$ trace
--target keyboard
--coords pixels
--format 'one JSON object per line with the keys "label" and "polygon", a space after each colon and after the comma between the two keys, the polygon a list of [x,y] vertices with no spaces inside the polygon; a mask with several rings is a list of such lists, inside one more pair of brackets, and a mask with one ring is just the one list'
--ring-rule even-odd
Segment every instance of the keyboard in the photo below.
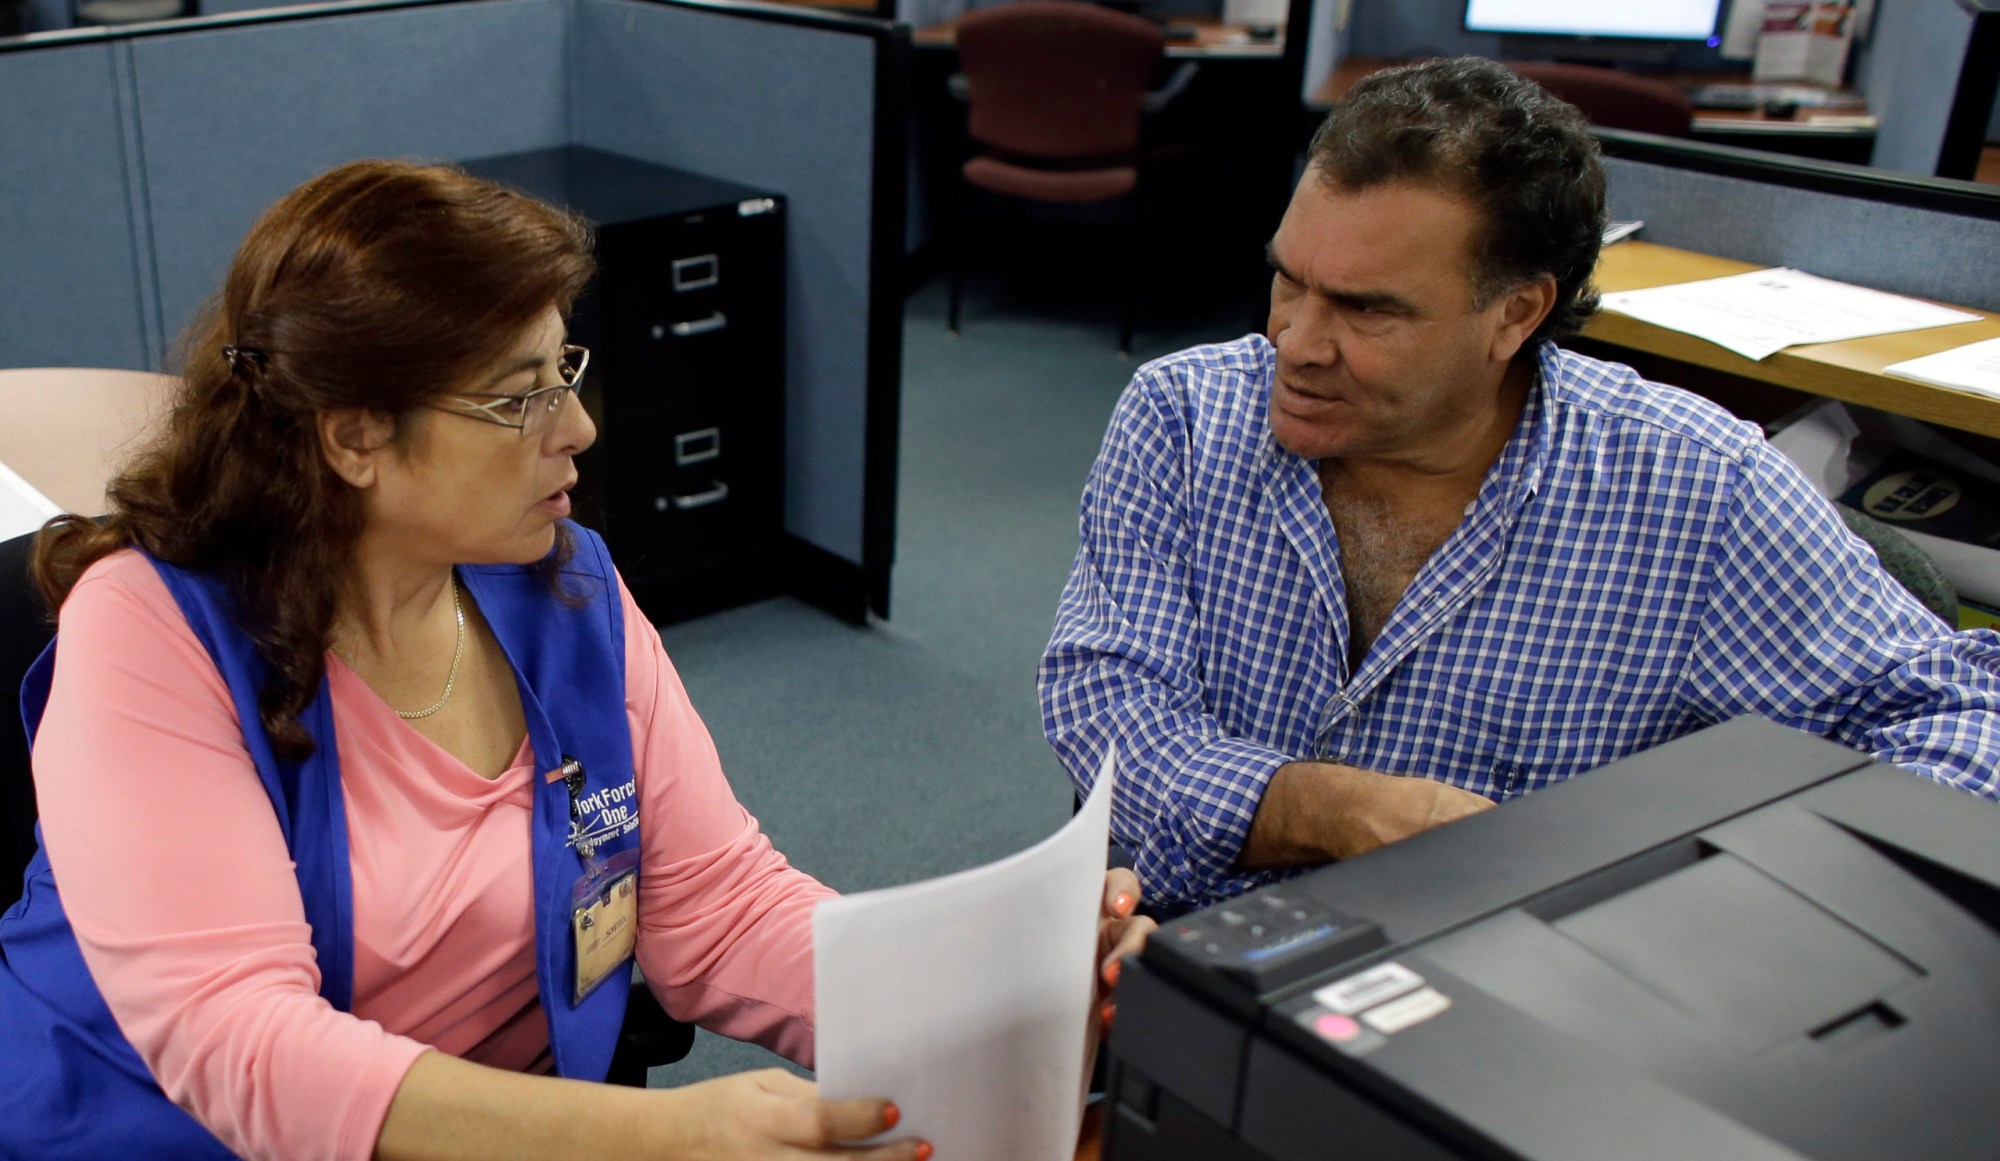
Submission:
{"label": "keyboard", "polygon": [[1813,86],[1772,82],[1702,84],[1690,90],[1688,95],[1698,110],[1743,111],[1759,109],[1771,101],[1788,102],[1802,109],[1860,108],[1865,104],[1864,99],[1855,94]]}

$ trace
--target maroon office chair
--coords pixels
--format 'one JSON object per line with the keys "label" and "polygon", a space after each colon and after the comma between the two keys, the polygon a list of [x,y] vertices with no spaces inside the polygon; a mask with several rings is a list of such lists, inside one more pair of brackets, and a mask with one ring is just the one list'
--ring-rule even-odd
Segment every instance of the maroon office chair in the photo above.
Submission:
{"label": "maroon office chair", "polygon": [[[956,38],[969,106],[967,130],[973,154],[961,167],[965,184],[990,193],[1041,202],[1084,203],[1124,199],[1128,242],[1119,346],[1121,354],[1130,350],[1142,166],[1141,113],[1165,99],[1149,91],[1164,62],[1165,32],[1150,20],[1075,0],[1021,0],[969,13],[958,22]],[[954,334],[959,329],[967,190],[958,195],[948,324]]]}
{"label": "maroon office chair", "polygon": [[1692,100],[1671,85],[1606,68],[1574,64],[1506,62],[1515,71],[1581,111],[1589,122],[1602,127],[1684,137],[1690,133],[1694,111]]}

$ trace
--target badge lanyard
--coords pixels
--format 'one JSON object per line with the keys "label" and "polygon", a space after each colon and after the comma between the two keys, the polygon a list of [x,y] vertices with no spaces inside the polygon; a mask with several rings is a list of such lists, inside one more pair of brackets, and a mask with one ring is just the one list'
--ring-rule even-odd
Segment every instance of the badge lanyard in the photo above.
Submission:
{"label": "badge lanyard", "polygon": [[568,796],[571,835],[585,866],[572,891],[571,927],[575,968],[571,1003],[578,1004],[632,959],[636,945],[638,849],[628,849],[600,859],[596,850],[607,838],[591,840],[583,823],[581,799],[585,784],[585,771],[581,761],[564,754],[560,768],[546,776],[547,781],[562,780]]}

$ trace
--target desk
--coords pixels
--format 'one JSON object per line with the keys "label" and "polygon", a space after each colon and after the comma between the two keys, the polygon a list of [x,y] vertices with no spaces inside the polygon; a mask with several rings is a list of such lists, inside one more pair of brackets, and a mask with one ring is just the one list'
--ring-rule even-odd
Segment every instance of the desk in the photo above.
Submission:
{"label": "desk", "polygon": [[[1866,165],[1873,151],[1876,126],[1864,103],[1820,110],[1801,108],[1793,119],[1768,118],[1759,110],[1728,110],[1696,109],[1690,133],[1695,140]],[[1372,72],[1413,61],[1374,57],[1349,57],[1342,60],[1308,99],[1308,106],[1323,111],[1341,99],[1354,84]],[[1670,73],[1650,77],[1684,90],[1717,81],[1747,82],[1741,75]]]}
{"label": "desk", "polygon": [[1877,129],[1876,119],[1864,107],[1836,110],[1800,110],[1793,119],[1771,118],[1756,110],[1737,111],[1697,109],[1690,132],[1691,139],[1722,145],[1765,150],[1799,156],[1864,165],[1872,159]]}
{"label": "desk", "polygon": [[0,370],[0,413],[8,417],[0,426],[0,460],[66,512],[94,515],[107,511],[103,488],[127,456],[135,440],[164,409],[179,380],[168,376],[62,368]]}
{"label": "desk", "polygon": [[[1698,338],[1604,310],[1588,321],[1583,336],[1601,343],[1687,363],[1730,376],[1866,406],[1986,436],[2000,436],[2000,400],[1884,375],[1883,366],[2000,335],[2000,320],[1988,314],[1974,322],[1838,342],[1788,348],[1760,361],[1753,361]],[[1762,266],[1634,240],[1604,248],[1594,278],[1599,291],[1630,290],[1740,273]]]}
{"label": "desk", "polygon": [[[1225,23],[1213,18],[1190,17],[1185,19],[1175,18],[1174,24],[1185,24],[1194,28],[1196,35],[1192,40],[1169,40],[1166,45],[1166,56],[1173,59],[1206,60],[1279,60],[1283,55],[1286,35],[1281,27],[1277,37],[1261,41],[1250,38],[1246,25]],[[955,20],[915,30],[912,36],[912,45],[919,50],[955,51]]]}

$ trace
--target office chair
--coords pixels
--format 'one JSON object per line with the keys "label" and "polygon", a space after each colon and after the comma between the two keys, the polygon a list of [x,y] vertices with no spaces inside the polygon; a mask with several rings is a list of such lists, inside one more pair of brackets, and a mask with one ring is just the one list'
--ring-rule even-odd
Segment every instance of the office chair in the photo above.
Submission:
{"label": "office chair", "polygon": [[[24,872],[39,846],[34,829],[38,813],[31,772],[30,753],[19,707],[19,692],[25,673],[55,634],[40,594],[28,576],[35,532],[0,541],[0,914],[20,899]],[[607,1082],[645,1088],[648,1068],[676,1063],[687,1055],[694,1041],[694,1026],[670,1018],[648,987],[635,981]],[[78,376],[104,377],[137,375],[132,372],[78,370]],[[17,374],[45,379],[51,372],[35,370]],[[17,373],[0,371],[0,378]]]}
{"label": "office chair", "polygon": [[0,909],[11,906],[19,896],[24,871],[36,851],[35,820],[38,815],[29,766],[29,753],[18,702],[21,679],[54,633],[43,615],[42,601],[28,576],[28,565],[35,537],[34,532],[0,542],[0,693],[0,782]]}
{"label": "office chair", "polygon": [[956,36],[968,106],[969,158],[962,164],[954,233],[949,315],[949,331],[959,331],[968,199],[972,188],[1007,197],[1050,203],[1094,203],[1123,199],[1128,254],[1124,265],[1119,354],[1130,351],[1141,189],[1146,157],[1141,128],[1142,114],[1162,108],[1190,84],[1195,66],[1184,64],[1159,91],[1150,89],[1165,60],[1164,30],[1149,20],[1075,0],[1022,0],[971,12],[958,22]]}
{"label": "office chair", "polygon": [[1506,62],[1510,68],[1581,111],[1590,123],[1610,128],[1682,137],[1690,135],[1694,111],[1692,100],[1674,86],[1607,68],[1573,64]]}

